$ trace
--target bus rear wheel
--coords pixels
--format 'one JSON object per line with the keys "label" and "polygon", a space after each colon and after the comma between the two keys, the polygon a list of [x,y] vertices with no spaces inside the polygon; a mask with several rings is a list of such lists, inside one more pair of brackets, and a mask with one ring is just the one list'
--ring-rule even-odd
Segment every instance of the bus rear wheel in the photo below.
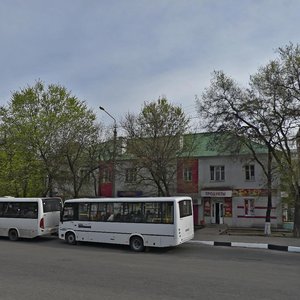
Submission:
{"label": "bus rear wheel", "polygon": [[133,236],[132,238],[131,236],[130,242],[130,246],[132,250],[136,252],[140,252],[144,251],[145,247],[143,241],[143,239],[141,237],[137,236]]}
{"label": "bus rear wheel", "polygon": [[19,237],[18,233],[16,229],[10,229],[8,235],[10,241],[17,241]]}
{"label": "bus rear wheel", "polygon": [[76,243],[76,241],[75,234],[71,232],[67,233],[65,238],[66,242],[70,245],[75,245]]}

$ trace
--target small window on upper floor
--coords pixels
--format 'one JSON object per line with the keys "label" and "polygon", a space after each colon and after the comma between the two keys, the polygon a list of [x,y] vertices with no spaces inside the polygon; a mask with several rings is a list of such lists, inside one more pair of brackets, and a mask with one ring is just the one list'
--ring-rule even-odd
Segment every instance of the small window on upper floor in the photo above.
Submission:
{"label": "small window on upper floor", "polygon": [[251,164],[252,165],[246,165],[245,168],[245,180],[248,181],[254,181],[255,179],[255,165]]}
{"label": "small window on upper floor", "polygon": [[188,167],[184,167],[183,172],[183,177],[184,181],[192,181],[192,168]]}
{"label": "small window on upper floor", "polygon": [[104,169],[102,175],[102,183],[105,183],[112,182],[112,172],[108,169]]}
{"label": "small window on upper floor", "polygon": [[210,180],[213,181],[225,181],[225,166],[210,166]]}
{"label": "small window on upper floor", "polygon": [[125,182],[127,183],[131,183],[136,182],[137,178],[137,172],[136,168],[129,168],[125,170]]}
{"label": "small window on upper floor", "polygon": [[80,178],[86,182],[89,182],[90,181],[92,176],[91,177],[91,173],[89,169],[85,168],[81,168],[79,171],[79,174]]}

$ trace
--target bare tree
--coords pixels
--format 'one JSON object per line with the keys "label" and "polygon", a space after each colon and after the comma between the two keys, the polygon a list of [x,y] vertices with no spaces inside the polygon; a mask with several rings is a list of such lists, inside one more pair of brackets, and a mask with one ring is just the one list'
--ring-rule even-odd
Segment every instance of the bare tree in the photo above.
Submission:
{"label": "bare tree", "polygon": [[[214,73],[210,87],[205,90],[202,99],[197,99],[198,111],[201,118],[206,121],[205,128],[209,130],[227,131],[232,133],[246,141],[256,142],[263,145],[268,149],[269,157],[265,168],[261,165],[268,179],[269,190],[271,183],[271,159],[275,160],[282,174],[289,174],[291,179],[290,186],[294,196],[295,215],[294,222],[294,236],[300,237],[300,204],[298,175],[293,166],[293,160],[292,149],[295,136],[300,124],[300,47],[290,44],[285,47],[278,49],[279,57],[271,61],[265,66],[260,68],[256,74],[250,77],[249,89],[241,88],[235,81],[220,71]],[[265,222],[269,222],[269,211],[267,211]]]}
{"label": "bare tree", "polygon": [[138,115],[131,114],[127,114],[122,124],[126,133],[127,141],[127,148],[128,154],[132,155],[132,161],[137,171],[137,180],[144,183],[151,184],[156,187],[158,196],[166,196],[170,195],[172,186],[174,186],[177,167],[177,158],[180,153],[187,152],[187,145],[183,145],[182,140],[182,135],[186,133],[189,127],[189,120],[185,115],[181,107],[170,104],[166,98],[161,98],[156,101],[145,103],[141,111]]}

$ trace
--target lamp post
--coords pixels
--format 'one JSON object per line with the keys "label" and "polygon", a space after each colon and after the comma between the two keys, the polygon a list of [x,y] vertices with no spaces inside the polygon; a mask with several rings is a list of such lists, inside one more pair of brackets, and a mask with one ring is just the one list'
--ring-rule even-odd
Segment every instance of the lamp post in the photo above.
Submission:
{"label": "lamp post", "polygon": [[113,155],[112,162],[113,160],[112,173],[112,197],[115,197],[115,187],[116,169],[116,151],[117,133],[117,128],[116,119],[108,112],[101,106],[99,106],[99,109],[103,111],[113,119],[114,123],[114,128],[113,135],[114,133],[113,144]]}

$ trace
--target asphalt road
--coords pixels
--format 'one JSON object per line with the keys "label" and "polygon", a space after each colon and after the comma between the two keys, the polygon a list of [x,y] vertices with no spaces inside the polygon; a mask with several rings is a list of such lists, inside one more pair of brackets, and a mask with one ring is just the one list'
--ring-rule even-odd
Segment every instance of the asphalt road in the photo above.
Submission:
{"label": "asphalt road", "polygon": [[11,242],[4,238],[0,238],[0,300],[7,300],[37,299],[41,300],[96,299],[207,299],[270,299],[274,300],[279,299],[300,299],[300,255],[296,253],[280,252],[269,250],[245,249],[187,244],[175,248],[161,249],[151,249],[143,253],[133,253],[128,247],[97,244],[81,244],[74,246],[70,246],[55,238],[40,238],[36,240],[24,240],[16,242]]}

